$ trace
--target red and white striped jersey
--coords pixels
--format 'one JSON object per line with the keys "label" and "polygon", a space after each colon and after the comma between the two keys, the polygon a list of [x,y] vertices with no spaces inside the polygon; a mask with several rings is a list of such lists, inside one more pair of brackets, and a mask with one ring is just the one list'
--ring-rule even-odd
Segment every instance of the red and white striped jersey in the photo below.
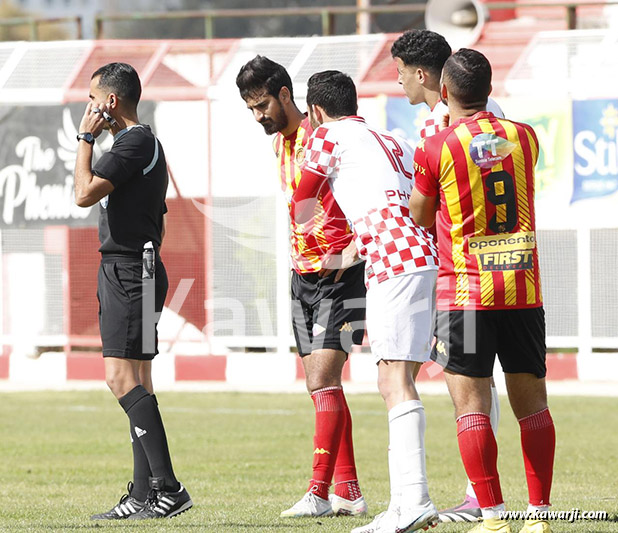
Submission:
{"label": "red and white striped jersey", "polygon": [[418,271],[438,268],[437,250],[432,237],[426,230],[416,225],[410,218],[408,204],[413,182],[413,149],[406,141],[386,131],[371,129],[361,117],[352,116],[333,122],[324,123],[315,130],[308,143],[301,181],[294,194],[293,205],[298,206],[316,197],[322,187],[330,185],[335,198],[352,227],[359,255],[366,260],[366,278],[368,286],[393,277]]}

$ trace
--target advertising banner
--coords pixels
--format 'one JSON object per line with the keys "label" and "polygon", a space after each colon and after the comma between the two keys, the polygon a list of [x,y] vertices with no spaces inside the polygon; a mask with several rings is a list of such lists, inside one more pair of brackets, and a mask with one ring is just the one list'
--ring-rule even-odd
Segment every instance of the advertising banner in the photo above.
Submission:
{"label": "advertising banner", "polygon": [[391,131],[408,140],[412,146],[416,146],[420,139],[419,132],[425,120],[430,115],[430,110],[428,106],[424,104],[416,105],[411,105],[406,97],[390,97],[386,99],[386,129]]}
{"label": "advertising banner", "polygon": [[511,98],[499,100],[507,118],[512,120],[529,124],[534,128],[539,142],[539,157],[535,171],[536,209],[537,227],[546,229],[567,227],[572,219],[570,204],[573,187],[573,157],[571,148],[572,132],[571,104],[569,99],[528,99]]}
{"label": "advertising banner", "polygon": [[574,178],[572,202],[584,199],[606,196],[618,191],[618,99],[598,100],[573,101],[573,132]]}
{"label": "advertising banner", "polygon": [[[0,106],[0,228],[41,227],[51,225],[92,226],[97,224],[98,208],[94,206],[87,208],[78,207],[74,202],[73,177],[77,147],[76,135],[86,102],[59,106]],[[94,160],[111,147],[113,139],[107,132],[103,132],[96,141]],[[140,118],[147,124],[153,117],[153,103],[140,104]]]}

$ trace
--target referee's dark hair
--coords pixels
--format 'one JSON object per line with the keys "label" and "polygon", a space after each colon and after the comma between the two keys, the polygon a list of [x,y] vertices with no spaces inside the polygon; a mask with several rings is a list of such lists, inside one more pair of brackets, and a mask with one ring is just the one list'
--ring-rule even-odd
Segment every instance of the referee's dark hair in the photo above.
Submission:
{"label": "referee's dark hair", "polygon": [[264,56],[258,55],[256,57],[245,64],[240,70],[236,79],[236,84],[240,91],[240,95],[244,100],[265,89],[269,95],[278,98],[280,92],[283,87],[287,87],[289,91],[291,100],[294,101],[292,82],[287,70],[281,65]]}
{"label": "referee's dark hair", "polygon": [[393,44],[391,48],[391,54],[393,58],[399,58],[405,65],[419,67],[424,69],[430,72],[439,78],[440,74],[445,63],[452,53],[451,47],[443,36],[430,30],[415,30],[405,31]]}
{"label": "referee's dark hair", "polygon": [[358,108],[356,87],[351,77],[344,73],[334,70],[329,70],[314,74],[308,80],[306,101],[308,106],[317,105],[321,107],[330,117],[335,118],[356,115]]}
{"label": "referee's dark hair", "polygon": [[98,87],[104,90],[108,90],[117,94],[120,99],[137,107],[141,96],[142,89],[140,80],[136,70],[130,65],[125,63],[115,62],[104,65],[94,72],[91,79],[93,79],[99,76]]}
{"label": "referee's dark hair", "polygon": [[492,69],[490,63],[483,54],[475,50],[462,48],[446,61],[443,71],[443,82],[446,86],[450,96],[454,97],[464,109],[476,109],[485,107],[491,90]]}

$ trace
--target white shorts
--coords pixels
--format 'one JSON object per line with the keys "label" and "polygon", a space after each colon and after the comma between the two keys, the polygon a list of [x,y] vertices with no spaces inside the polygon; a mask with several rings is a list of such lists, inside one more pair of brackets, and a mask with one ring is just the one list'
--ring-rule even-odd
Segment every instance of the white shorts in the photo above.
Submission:
{"label": "white shorts", "polygon": [[427,270],[419,272],[398,276],[369,287],[366,297],[367,306],[366,311],[367,332],[372,352],[377,362],[381,360],[400,360],[418,362],[425,362],[429,360],[434,333],[435,315],[435,288],[438,270]]}

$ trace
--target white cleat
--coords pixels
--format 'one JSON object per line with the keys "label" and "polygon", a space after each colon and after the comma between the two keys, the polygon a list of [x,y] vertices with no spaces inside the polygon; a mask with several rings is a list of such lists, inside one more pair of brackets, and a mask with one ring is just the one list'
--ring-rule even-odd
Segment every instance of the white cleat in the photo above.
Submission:
{"label": "white cleat", "polygon": [[377,515],[372,522],[364,526],[359,527],[352,530],[351,533],[394,533],[396,530],[399,518],[399,514],[397,509],[392,510],[390,508],[385,511]]}
{"label": "white cleat", "polygon": [[293,518],[300,517],[316,517],[329,516],[333,515],[333,510],[330,501],[319,497],[311,492],[307,492],[299,501],[290,508],[280,513],[280,517],[289,517]]}
{"label": "white cleat", "polygon": [[433,503],[429,502],[423,507],[409,508],[399,508],[399,518],[397,526],[394,533],[409,533],[423,529],[426,530],[430,527],[434,527],[438,524],[439,520],[438,512]]}
{"label": "white cleat", "polygon": [[367,514],[368,507],[363,496],[353,501],[339,496],[335,494],[332,494],[328,497],[332,507],[333,514],[340,516],[342,515],[347,516],[359,516]]}

